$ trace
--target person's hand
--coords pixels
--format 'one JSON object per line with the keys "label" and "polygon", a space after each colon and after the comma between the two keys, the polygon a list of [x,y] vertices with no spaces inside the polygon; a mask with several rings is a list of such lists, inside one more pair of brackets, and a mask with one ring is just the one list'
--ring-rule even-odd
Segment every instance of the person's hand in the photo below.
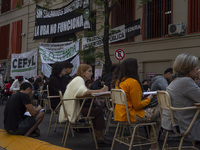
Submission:
{"label": "person's hand", "polygon": [[151,100],[153,98],[154,94],[151,94],[147,97]]}
{"label": "person's hand", "polygon": [[38,105],[37,109],[40,110],[42,109],[41,105]]}
{"label": "person's hand", "polygon": [[101,92],[105,92],[108,91],[108,86],[103,85],[105,86],[101,89]]}

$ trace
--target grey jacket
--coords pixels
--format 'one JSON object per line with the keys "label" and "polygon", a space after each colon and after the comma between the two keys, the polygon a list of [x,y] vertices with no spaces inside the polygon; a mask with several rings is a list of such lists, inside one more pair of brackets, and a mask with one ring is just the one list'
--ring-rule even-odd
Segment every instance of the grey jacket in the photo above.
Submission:
{"label": "grey jacket", "polygon": [[[184,107],[193,106],[194,103],[200,103],[200,89],[197,85],[192,78],[188,77],[177,77],[177,78],[173,80],[167,88],[167,92],[169,92],[172,102],[172,106],[177,107]],[[187,111],[176,111],[174,114],[175,120],[175,122],[179,127],[182,134],[188,127],[195,113],[195,110],[191,110]],[[189,137],[195,140],[200,140],[200,116],[195,122],[190,133],[189,132]],[[170,124],[167,120],[170,118],[166,116],[170,116],[170,114],[166,115],[165,113],[165,116],[163,116],[162,115],[164,121],[162,121],[161,126],[165,128]],[[163,124],[163,122],[167,122],[167,124]]]}
{"label": "grey jacket", "polygon": [[166,79],[162,76],[157,76],[152,79],[151,91],[163,90],[167,90],[166,89],[168,85],[168,83]]}

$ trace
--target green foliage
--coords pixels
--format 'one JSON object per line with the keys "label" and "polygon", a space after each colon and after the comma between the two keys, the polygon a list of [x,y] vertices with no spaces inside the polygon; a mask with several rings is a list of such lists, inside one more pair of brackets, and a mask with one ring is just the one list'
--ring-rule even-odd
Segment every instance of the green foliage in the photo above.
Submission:
{"label": "green foliage", "polygon": [[95,36],[95,32],[93,31],[86,31],[88,32],[84,32],[84,37],[90,37]]}
{"label": "green foliage", "polygon": [[96,59],[94,55],[95,49],[93,46],[90,46],[88,49],[84,50],[80,50],[78,51],[79,55],[83,61],[85,63],[90,64],[94,64],[95,63],[95,59]]}
{"label": "green foliage", "polygon": [[98,58],[105,62],[104,58],[103,60],[104,56],[103,53],[99,51],[97,51],[95,55],[95,58]]}

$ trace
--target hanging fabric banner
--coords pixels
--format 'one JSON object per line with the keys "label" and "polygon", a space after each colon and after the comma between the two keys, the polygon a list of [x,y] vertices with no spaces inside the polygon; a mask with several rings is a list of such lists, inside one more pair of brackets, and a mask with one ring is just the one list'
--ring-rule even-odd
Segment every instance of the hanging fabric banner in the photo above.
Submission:
{"label": "hanging fabric banner", "polygon": [[[72,74],[71,72],[70,76],[74,76],[77,72],[78,67],[80,64],[80,59],[78,54],[71,62],[72,63],[74,67],[72,69]],[[46,77],[50,78],[51,73],[52,71],[52,67],[48,64],[43,63],[42,66],[42,71],[41,71]]]}
{"label": "hanging fabric banner", "polygon": [[[91,46],[98,47],[103,45],[103,35],[98,35],[100,36],[86,37],[82,38],[82,50],[87,49]],[[119,26],[110,30],[109,41],[109,43],[111,43],[122,40],[126,38],[125,29],[125,25],[120,25],[122,26]]]}
{"label": "hanging fabric banner", "polygon": [[78,67],[80,64],[80,59],[78,54],[71,62],[73,64],[72,73],[71,72],[70,76],[74,76],[77,72]]}
{"label": "hanging fabric banner", "polygon": [[137,19],[137,20],[131,22],[125,25],[126,34],[126,38],[133,37],[134,37],[141,34],[142,32],[141,28],[142,30],[141,19]]}
{"label": "hanging fabric banner", "polygon": [[61,62],[69,59],[76,55],[79,49],[79,41],[77,41],[59,50],[50,50],[42,46],[39,46],[39,51],[42,63],[52,64],[56,62]]}
{"label": "hanging fabric banner", "polygon": [[46,77],[50,78],[50,76],[52,72],[52,68],[49,64],[43,63],[42,66],[42,70],[41,71]]}
{"label": "hanging fabric banner", "polygon": [[61,8],[55,9],[47,9],[38,5],[36,5],[35,23],[34,34],[34,39],[49,38],[51,38],[77,32],[82,30],[89,29],[90,29],[90,23],[89,19],[90,15],[90,0],[74,0],[67,5]]}
{"label": "hanging fabric banner", "polygon": [[34,49],[25,53],[17,54],[12,54],[11,61],[11,72],[10,76],[13,78],[15,78],[17,76],[24,76],[26,78],[30,78],[36,75],[37,75],[37,56],[38,58],[37,52],[38,48]]}
{"label": "hanging fabric banner", "polygon": [[62,49],[67,46],[73,43],[73,41],[69,41],[65,42],[53,43],[41,43],[43,42],[39,43],[39,46],[41,46],[49,50],[58,50]]}

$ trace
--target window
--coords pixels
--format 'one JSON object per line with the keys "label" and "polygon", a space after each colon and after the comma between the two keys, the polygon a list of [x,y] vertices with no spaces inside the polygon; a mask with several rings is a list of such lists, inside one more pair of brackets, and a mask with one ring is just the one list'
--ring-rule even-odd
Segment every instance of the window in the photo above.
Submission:
{"label": "window", "polygon": [[12,26],[11,39],[11,49],[10,47],[11,51],[11,54],[17,54],[21,53],[21,48],[22,42],[21,44],[22,40],[21,34],[22,32],[22,20],[18,20],[20,21],[14,22],[13,21]]}
{"label": "window", "polygon": [[12,9],[19,7],[23,5],[23,0],[12,0]]}
{"label": "window", "polygon": [[189,0],[188,3],[188,33],[195,33],[200,32],[200,0]]}
{"label": "window", "polygon": [[12,4],[12,9],[19,7],[23,5],[23,0],[1,0],[1,13],[4,13],[11,10],[11,2]]}
{"label": "window", "polygon": [[168,25],[171,24],[172,20],[172,0],[152,0],[152,2],[148,2],[148,3],[144,5],[144,13],[143,11],[144,16],[143,29],[144,33],[143,37],[144,39],[148,39],[155,38],[164,37],[168,35]]}
{"label": "window", "polygon": [[[121,25],[126,24],[132,21],[134,21],[135,17],[135,0],[120,0],[118,4],[113,8],[111,15],[111,25],[112,27],[116,27]],[[114,42],[117,43],[128,42],[133,41],[133,38],[132,37],[118,42]]]}
{"label": "window", "polygon": [[9,24],[1,27],[0,28],[0,36],[1,34],[0,39],[0,52],[1,56],[0,54],[0,59],[6,59],[8,55],[9,43],[9,34],[10,26]]}
{"label": "window", "polygon": [[11,8],[11,0],[1,0],[1,13],[4,13],[10,10]]}

